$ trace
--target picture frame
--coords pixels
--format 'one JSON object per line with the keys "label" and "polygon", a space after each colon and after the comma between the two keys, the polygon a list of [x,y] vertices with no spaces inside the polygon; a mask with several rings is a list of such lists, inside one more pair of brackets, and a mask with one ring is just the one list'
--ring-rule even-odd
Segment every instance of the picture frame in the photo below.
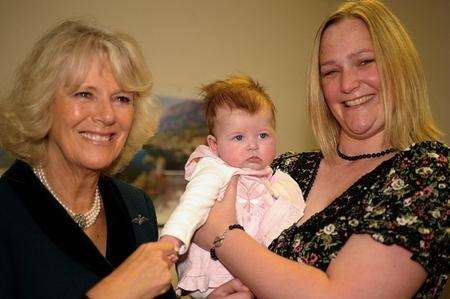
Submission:
{"label": "picture frame", "polygon": [[126,169],[118,175],[119,178],[143,190],[153,199],[158,220],[158,226],[163,227],[171,213],[177,205],[187,183],[184,177],[184,166],[190,155],[198,145],[205,143],[208,132],[201,102],[195,99],[165,96],[157,96],[163,110],[157,133],[135,156]]}

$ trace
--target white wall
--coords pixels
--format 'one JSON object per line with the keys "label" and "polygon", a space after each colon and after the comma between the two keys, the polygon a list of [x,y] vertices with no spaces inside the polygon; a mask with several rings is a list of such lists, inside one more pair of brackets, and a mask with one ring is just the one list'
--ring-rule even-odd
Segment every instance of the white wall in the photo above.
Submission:
{"label": "white wall", "polygon": [[[309,52],[315,30],[322,18],[330,12],[341,1],[329,0],[229,0],[225,1],[203,0],[142,0],[124,1],[90,0],[69,1],[53,0],[0,0],[0,93],[4,93],[11,85],[12,73],[39,36],[59,20],[70,17],[92,16],[100,23],[132,34],[141,44],[155,79],[155,94],[195,97],[200,84],[237,72],[243,72],[254,77],[267,87],[278,109],[279,152],[314,148],[313,138],[305,117],[305,77]],[[450,43],[448,38],[450,25],[449,16],[450,0],[391,0],[386,2],[407,26],[423,58],[429,81],[432,100],[432,107],[439,124],[446,133],[450,132],[449,105],[447,90],[448,81],[446,71],[449,66]]]}

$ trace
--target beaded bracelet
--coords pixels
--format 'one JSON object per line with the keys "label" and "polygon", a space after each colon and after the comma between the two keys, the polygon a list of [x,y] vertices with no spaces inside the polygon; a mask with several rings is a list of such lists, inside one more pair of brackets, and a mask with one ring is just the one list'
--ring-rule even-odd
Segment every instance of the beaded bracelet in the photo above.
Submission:
{"label": "beaded bracelet", "polygon": [[238,224],[232,224],[221,234],[215,237],[214,241],[213,242],[213,247],[210,248],[210,255],[212,260],[218,260],[218,258],[216,254],[216,248],[221,247],[225,239],[226,234],[230,231],[234,229],[239,229],[245,231],[244,227],[242,225]]}

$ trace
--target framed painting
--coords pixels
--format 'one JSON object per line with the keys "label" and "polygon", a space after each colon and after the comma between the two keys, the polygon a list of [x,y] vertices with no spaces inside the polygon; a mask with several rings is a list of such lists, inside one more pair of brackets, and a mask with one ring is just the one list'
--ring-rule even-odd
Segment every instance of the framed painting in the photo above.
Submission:
{"label": "framed painting", "polygon": [[178,203],[179,198],[184,191],[186,184],[184,177],[184,166],[189,156],[197,146],[204,143],[208,134],[201,102],[197,100],[165,96],[157,96],[162,105],[163,111],[157,134],[138,152],[125,170],[118,175],[118,177],[145,191],[152,199],[155,205],[159,226],[162,226]]}

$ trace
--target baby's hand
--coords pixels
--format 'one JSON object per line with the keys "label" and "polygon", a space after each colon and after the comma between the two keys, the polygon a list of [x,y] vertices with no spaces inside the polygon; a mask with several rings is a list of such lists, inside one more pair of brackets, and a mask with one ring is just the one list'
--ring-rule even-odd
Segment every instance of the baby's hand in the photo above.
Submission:
{"label": "baby's hand", "polygon": [[[179,252],[180,248],[183,244],[184,243],[177,238],[169,235],[165,235],[161,237],[159,241],[161,242],[165,242],[173,244],[177,253]],[[176,255],[172,255],[168,258],[174,263],[178,260],[178,256]]]}

